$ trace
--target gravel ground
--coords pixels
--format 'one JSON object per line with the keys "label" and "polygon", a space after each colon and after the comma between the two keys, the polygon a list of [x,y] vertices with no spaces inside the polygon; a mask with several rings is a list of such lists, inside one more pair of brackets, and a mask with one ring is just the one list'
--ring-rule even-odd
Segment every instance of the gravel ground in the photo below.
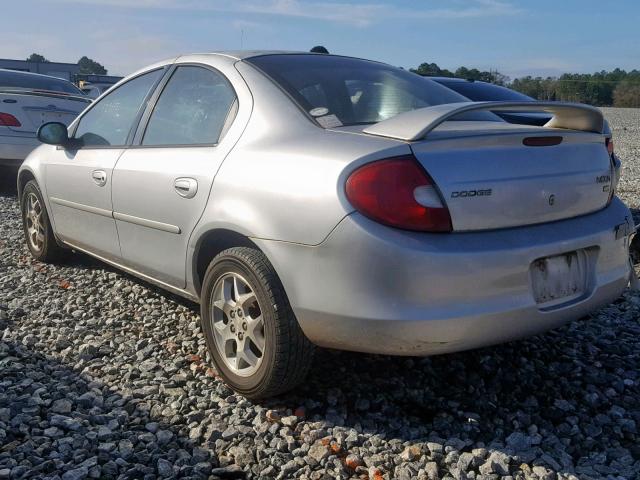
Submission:
{"label": "gravel ground", "polygon": [[[590,316],[541,336],[492,348],[423,359],[412,359],[323,351],[318,355],[306,385],[287,395],[256,404],[233,394],[209,367],[196,307],[82,255],[74,255],[61,266],[33,263],[24,245],[12,177],[4,181],[0,195],[0,478],[180,478],[434,479],[439,478],[514,479],[640,478],[640,295],[631,292]],[[620,194],[633,206],[638,208],[640,110],[605,110],[616,134],[616,147],[626,166]]]}
{"label": "gravel ground", "polygon": [[619,194],[631,209],[640,209],[640,172],[640,109],[626,108],[601,108],[609,122],[613,133],[615,151],[620,157],[623,163],[623,174],[619,186]]}

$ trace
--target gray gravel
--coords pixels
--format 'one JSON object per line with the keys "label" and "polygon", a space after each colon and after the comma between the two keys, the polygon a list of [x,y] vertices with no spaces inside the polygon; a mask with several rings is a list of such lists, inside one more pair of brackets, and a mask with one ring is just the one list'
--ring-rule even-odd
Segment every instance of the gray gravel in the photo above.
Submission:
{"label": "gray gravel", "polygon": [[[82,255],[73,255],[63,265],[51,266],[33,262],[24,246],[15,194],[4,172],[4,186],[0,188],[0,480],[10,478],[250,478],[475,479],[640,478],[640,295],[630,292],[594,314],[544,335],[492,348],[424,359],[396,358],[325,351],[319,354],[306,384],[291,394],[256,404],[233,394],[209,367],[196,307]],[[632,205],[638,208],[640,110],[605,110],[616,135],[616,147],[626,166],[620,194]]]}
{"label": "gray gravel", "polygon": [[615,151],[620,156],[623,163],[623,174],[619,186],[619,194],[625,201],[630,208],[636,209],[640,208],[640,109],[624,108],[601,108],[609,122],[613,133]]}

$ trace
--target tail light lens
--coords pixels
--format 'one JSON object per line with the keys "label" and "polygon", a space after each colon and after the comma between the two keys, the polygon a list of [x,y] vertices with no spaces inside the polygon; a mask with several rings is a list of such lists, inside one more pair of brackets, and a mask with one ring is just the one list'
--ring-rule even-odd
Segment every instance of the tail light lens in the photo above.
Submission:
{"label": "tail light lens", "polygon": [[14,116],[8,113],[6,113],[0,112],[0,126],[14,127],[18,127],[22,126],[18,119]]}
{"label": "tail light lens", "polygon": [[450,214],[443,202],[433,181],[412,156],[401,156],[369,163],[355,170],[349,177],[346,183],[346,194],[348,199],[360,213],[380,223],[399,228],[418,231],[437,232],[448,232],[452,230]]}
{"label": "tail light lens", "polygon": [[612,138],[609,137],[605,139],[605,143],[609,155],[611,168],[611,175],[610,190],[607,205],[611,203],[615,195],[619,179],[620,171],[620,165],[619,160],[615,157],[614,152],[614,143]]}

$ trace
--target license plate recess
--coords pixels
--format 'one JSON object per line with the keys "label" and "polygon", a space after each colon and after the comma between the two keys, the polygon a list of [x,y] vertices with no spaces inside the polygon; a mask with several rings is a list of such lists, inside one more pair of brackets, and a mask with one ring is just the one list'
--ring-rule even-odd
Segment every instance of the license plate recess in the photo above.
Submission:
{"label": "license plate recess", "polygon": [[559,255],[541,258],[533,262],[530,267],[533,295],[537,304],[545,304],[564,303],[583,296],[587,290],[589,263],[588,253],[584,250],[578,250]]}

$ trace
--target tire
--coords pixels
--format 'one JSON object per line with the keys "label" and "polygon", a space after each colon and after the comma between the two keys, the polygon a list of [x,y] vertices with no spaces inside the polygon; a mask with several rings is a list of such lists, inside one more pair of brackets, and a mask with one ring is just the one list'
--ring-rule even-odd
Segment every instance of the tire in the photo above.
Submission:
{"label": "tire", "polygon": [[24,187],[21,199],[21,210],[25,239],[30,252],[33,257],[40,262],[49,263],[59,260],[63,256],[64,250],[58,244],[54,235],[43,198],[39,188],[35,180],[30,180]]}
{"label": "tire", "polygon": [[635,234],[630,244],[629,248],[631,260],[634,265],[640,263],[640,234]]}
{"label": "tire", "polygon": [[262,252],[254,248],[236,247],[223,251],[212,260],[205,274],[201,297],[201,321],[209,352],[219,374],[232,389],[250,399],[257,399],[277,395],[293,388],[303,381],[311,365],[315,347],[304,335],[290,306],[283,287],[274,269]]}

